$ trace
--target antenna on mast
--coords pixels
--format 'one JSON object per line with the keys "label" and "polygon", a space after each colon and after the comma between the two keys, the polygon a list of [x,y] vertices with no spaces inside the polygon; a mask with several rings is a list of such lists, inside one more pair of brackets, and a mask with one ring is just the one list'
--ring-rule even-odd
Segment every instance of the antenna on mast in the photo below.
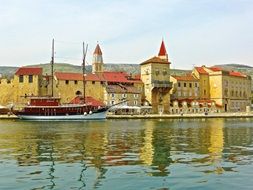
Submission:
{"label": "antenna on mast", "polygon": [[83,103],[85,104],[86,103],[85,100],[85,93],[86,95],[85,88],[85,64],[88,47],[88,44],[86,44],[86,48],[84,43],[83,41],[83,58],[82,62],[83,60],[82,64],[83,78]]}
{"label": "antenna on mast", "polygon": [[54,95],[54,90],[53,92],[54,84],[54,38],[52,41],[52,49],[51,64],[51,74],[52,78],[51,93],[51,97],[55,96]]}

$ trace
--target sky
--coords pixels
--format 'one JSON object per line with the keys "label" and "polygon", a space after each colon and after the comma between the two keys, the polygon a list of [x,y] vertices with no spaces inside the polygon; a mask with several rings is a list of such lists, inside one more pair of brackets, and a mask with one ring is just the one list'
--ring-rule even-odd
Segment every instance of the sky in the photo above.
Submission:
{"label": "sky", "polygon": [[80,66],[82,58],[82,41],[88,44],[87,64],[92,64],[92,56],[95,46],[99,43],[103,53],[104,63],[127,63],[138,64],[158,54],[159,49],[162,39],[164,40],[171,63],[171,68],[184,69],[190,69],[194,66],[236,63],[253,66],[253,0],[0,0],[0,66],[21,66],[50,62],[52,38],[55,38],[55,62],[76,64]]}

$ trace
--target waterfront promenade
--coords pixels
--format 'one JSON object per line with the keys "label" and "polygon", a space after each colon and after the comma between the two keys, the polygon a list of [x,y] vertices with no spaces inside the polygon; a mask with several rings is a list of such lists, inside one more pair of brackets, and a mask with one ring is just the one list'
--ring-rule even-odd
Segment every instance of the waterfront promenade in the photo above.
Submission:
{"label": "waterfront promenade", "polygon": [[204,113],[192,114],[157,114],[139,115],[108,115],[107,118],[110,119],[160,119],[164,118],[168,119],[172,119],[191,118],[248,118],[253,117],[253,112],[248,113],[244,112],[237,112],[233,113],[208,113],[206,116]]}
{"label": "waterfront promenade", "polygon": [[[232,113],[208,113],[206,116],[204,113],[186,114],[156,114],[138,115],[113,115],[109,114],[107,115],[107,119],[173,119],[192,118],[252,118],[253,116],[253,112],[245,113],[247,112],[236,112]],[[17,116],[13,115],[0,115],[0,119],[17,119]]]}

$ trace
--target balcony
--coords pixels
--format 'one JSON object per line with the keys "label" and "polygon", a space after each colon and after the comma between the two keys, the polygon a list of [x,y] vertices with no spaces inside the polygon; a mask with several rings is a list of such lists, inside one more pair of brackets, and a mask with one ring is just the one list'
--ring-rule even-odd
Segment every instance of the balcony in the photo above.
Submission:
{"label": "balcony", "polygon": [[166,81],[152,80],[152,88],[172,88],[172,82]]}

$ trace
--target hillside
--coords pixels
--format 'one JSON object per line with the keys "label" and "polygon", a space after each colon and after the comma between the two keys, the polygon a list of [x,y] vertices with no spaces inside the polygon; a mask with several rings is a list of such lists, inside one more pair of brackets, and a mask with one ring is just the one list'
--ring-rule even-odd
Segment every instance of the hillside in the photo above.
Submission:
{"label": "hillside", "polygon": [[[108,71],[123,71],[129,73],[136,74],[140,73],[140,65],[138,64],[112,64],[106,63],[105,66],[105,70]],[[215,65],[223,68],[227,70],[232,70],[241,72],[250,75],[253,79],[253,67],[245,65],[235,64],[226,64],[224,65]],[[77,72],[81,73],[82,71],[81,66],[74,65],[65,63],[55,63],[54,68],[55,71],[62,72]],[[1,73],[3,77],[8,77],[8,78],[14,75],[14,74],[17,69],[17,67],[5,67],[0,66],[0,75]],[[37,67],[42,67],[43,69],[43,73],[46,74],[50,74],[50,70],[51,68],[49,64],[39,64],[35,65],[30,65],[28,66]],[[182,75],[188,72],[190,72],[190,70],[171,69],[171,74],[174,75]],[[87,65],[89,66],[86,66],[86,72],[91,72],[91,65]]]}
{"label": "hillside", "polygon": [[19,67],[12,67],[4,66],[0,66],[0,75],[2,75],[2,77],[6,78],[10,78],[16,71],[18,68]]}
{"label": "hillside", "polygon": [[[136,74],[140,73],[140,65],[138,64],[105,64],[105,66],[104,66],[106,71],[121,71],[129,73]],[[62,63],[55,63],[54,66],[54,70],[57,72],[75,72],[80,73],[83,71],[82,70],[81,66],[74,65],[70,64]],[[16,67],[0,67],[0,74],[2,74],[4,76],[12,76],[18,68]],[[38,64],[36,65],[29,65],[29,67],[39,67],[43,68],[43,73],[46,74],[50,74],[51,72],[51,68],[49,64]],[[177,75],[186,73],[191,71],[187,70],[172,69],[171,72],[173,74],[177,74]],[[89,66],[86,66],[86,72],[91,72],[91,65],[87,65]]]}
{"label": "hillside", "polygon": [[251,76],[252,78],[253,76],[253,67],[247,65],[233,64],[225,64],[221,65],[214,65],[220,67],[226,70],[229,70],[238,71]]}

